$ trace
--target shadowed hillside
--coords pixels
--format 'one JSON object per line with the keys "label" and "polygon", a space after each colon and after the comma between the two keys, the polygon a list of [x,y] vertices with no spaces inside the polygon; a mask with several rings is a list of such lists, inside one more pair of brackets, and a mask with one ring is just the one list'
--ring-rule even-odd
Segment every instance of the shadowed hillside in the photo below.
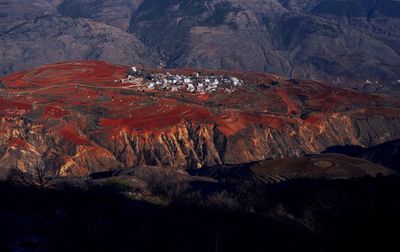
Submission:
{"label": "shadowed hillside", "polygon": [[235,192],[210,193],[204,194],[200,191],[188,197],[188,193],[174,195],[174,200],[167,207],[132,198],[129,187],[112,184],[94,187],[88,191],[74,187],[66,187],[56,190],[38,191],[28,188],[1,183],[0,190],[2,201],[0,208],[0,250],[5,251],[75,251],[79,250],[102,251],[241,251],[245,250],[258,251],[272,250],[289,251],[340,251],[386,249],[397,244],[396,233],[390,231],[400,224],[398,195],[400,191],[398,177],[354,180],[349,181],[301,180],[270,186],[253,186],[248,184],[245,190],[237,187]]}
{"label": "shadowed hillside", "polygon": [[394,170],[399,171],[400,159],[400,140],[396,140],[394,141],[390,141],[383,144],[368,148],[364,148],[360,146],[353,146],[349,145],[345,146],[334,146],[327,149],[324,153],[340,153],[346,155],[360,158],[368,160],[374,163],[377,163]]}

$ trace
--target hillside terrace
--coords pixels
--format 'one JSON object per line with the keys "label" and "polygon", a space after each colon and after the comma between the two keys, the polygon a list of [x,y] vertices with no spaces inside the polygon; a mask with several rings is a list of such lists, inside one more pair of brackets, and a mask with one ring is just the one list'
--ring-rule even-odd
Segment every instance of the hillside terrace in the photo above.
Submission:
{"label": "hillside terrace", "polygon": [[[155,73],[137,69],[136,67],[132,67],[127,78],[119,80],[123,83],[128,83],[135,84],[131,87],[144,87],[150,90],[156,89],[157,90],[165,90],[173,92],[184,90],[191,92],[206,93],[211,93],[219,90],[223,90],[228,94],[236,91],[238,87],[243,86],[243,80],[239,79],[240,78],[225,75],[207,74],[194,73],[189,75],[179,74],[173,74],[169,72],[163,73]],[[138,81],[138,79],[143,79],[143,81]]]}

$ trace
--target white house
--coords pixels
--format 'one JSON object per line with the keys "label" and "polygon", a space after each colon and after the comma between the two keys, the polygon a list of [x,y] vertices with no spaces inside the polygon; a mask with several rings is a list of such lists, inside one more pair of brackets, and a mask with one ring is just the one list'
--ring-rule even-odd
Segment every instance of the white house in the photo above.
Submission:
{"label": "white house", "polygon": [[236,86],[240,85],[240,80],[239,79],[235,77],[231,77],[231,81],[232,81],[234,86]]}
{"label": "white house", "polygon": [[191,82],[189,85],[188,83],[187,89],[188,91],[193,92],[195,91],[195,88],[193,84]]}

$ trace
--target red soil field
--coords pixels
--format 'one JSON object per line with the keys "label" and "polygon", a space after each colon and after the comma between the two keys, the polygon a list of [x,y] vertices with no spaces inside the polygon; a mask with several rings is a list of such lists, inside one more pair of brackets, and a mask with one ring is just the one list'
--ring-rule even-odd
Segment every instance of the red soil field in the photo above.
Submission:
{"label": "red soil field", "polygon": [[58,119],[61,118],[66,115],[70,114],[71,113],[61,108],[53,106],[46,106],[44,109],[43,116],[45,119],[50,118],[54,118]]}
{"label": "red soil field", "polygon": [[77,132],[105,133],[109,136],[118,136],[121,131],[132,132],[139,131],[147,134],[163,132],[181,123],[190,122],[198,124],[216,125],[221,132],[227,136],[232,135],[251,125],[264,125],[271,128],[281,128],[288,124],[303,123],[317,126],[321,119],[336,113],[349,113],[353,112],[357,115],[373,112],[382,113],[392,116],[399,116],[400,101],[387,96],[361,94],[352,90],[334,87],[314,81],[285,81],[282,77],[264,74],[188,69],[146,69],[146,71],[191,74],[195,72],[211,74],[235,76],[242,79],[245,84],[234,93],[228,94],[222,90],[213,93],[201,95],[184,92],[171,93],[164,91],[151,91],[145,92],[131,89],[125,84],[113,81],[126,77],[129,67],[109,64],[101,61],[87,61],[83,62],[68,62],[44,66],[32,70],[5,76],[1,80],[5,88],[0,94],[0,115],[34,118],[40,123],[56,131],[63,139],[78,145],[88,145],[92,141]]}
{"label": "red soil field", "polygon": [[66,140],[66,141],[79,145],[89,145],[91,142],[86,137],[82,136],[80,136],[72,126],[68,125],[67,125],[62,128],[59,131],[60,136]]}
{"label": "red soil field", "polygon": [[30,104],[18,102],[16,101],[7,100],[0,97],[0,115],[12,115],[13,113],[18,114],[24,113],[30,110],[31,110],[32,106]]}
{"label": "red soil field", "polygon": [[2,79],[5,85],[10,88],[20,87],[45,86],[56,84],[85,84],[100,85],[113,83],[114,79],[119,79],[125,77],[128,68],[124,66],[111,65],[101,61],[83,61],[81,62],[69,62],[43,66],[27,72],[8,75]]}
{"label": "red soil field", "polygon": [[129,118],[103,118],[100,123],[101,126],[106,127],[118,127],[142,130],[140,129],[153,129],[170,127],[185,121],[189,121],[202,123],[206,122],[210,123],[209,119],[212,119],[212,115],[203,107],[180,105],[172,101],[163,100],[156,104],[151,106],[147,106],[137,110],[132,111]]}
{"label": "red soil field", "polygon": [[9,146],[15,147],[19,149],[27,149],[29,145],[28,143],[18,138],[14,137],[12,138],[7,142]]}

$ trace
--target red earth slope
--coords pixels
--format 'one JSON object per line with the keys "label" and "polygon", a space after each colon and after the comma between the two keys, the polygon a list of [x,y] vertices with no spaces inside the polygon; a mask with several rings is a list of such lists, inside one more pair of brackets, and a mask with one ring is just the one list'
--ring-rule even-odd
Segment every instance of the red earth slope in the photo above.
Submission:
{"label": "red earth slope", "polygon": [[[245,84],[236,92],[228,94],[223,91],[202,95],[188,92],[148,91],[138,91],[114,80],[125,78],[129,67],[109,64],[101,61],[87,61],[55,64],[9,75],[1,79],[0,92],[0,165],[5,172],[16,166],[29,167],[33,161],[39,159],[52,166],[56,172],[62,175],[79,175],[123,167],[131,167],[144,164],[180,168],[196,168],[210,165],[233,164],[279,157],[300,156],[307,153],[318,153],[330,146],[341,144],[351,144],[370,146],[400,137],[400,102],[388,96],[363,94],[349,89],[341,89],[314,81],[285,80],[278,76],[262,74],[212,71],[217,74],[233,76],[243,79]],[[167,70],[172,73],[189,74],[195,72],[212,72],[191,69]],[[167,71],[158,69],[145,69],[150,72]]]}

